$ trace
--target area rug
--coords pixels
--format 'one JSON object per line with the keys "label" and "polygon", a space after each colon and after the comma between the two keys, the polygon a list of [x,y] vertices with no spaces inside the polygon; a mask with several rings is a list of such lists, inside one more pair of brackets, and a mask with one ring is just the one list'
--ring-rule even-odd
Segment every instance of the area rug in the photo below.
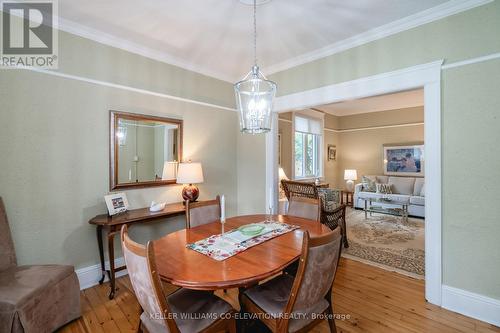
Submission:
{"label": "area rug", "polygon": [[403,221],[400,217],[382,214],[374,214],[365,219],[363,210],[348,209],[346,212],[347,234],[349,244],[349,248],[343,250],[343,255],[349,258],[362,261],[368,263],[372,263],[380,267],[389,269],[418,278],[423,278],[425,270],[424,234],[424,220],[416,218],[409,218],[408,222]]}

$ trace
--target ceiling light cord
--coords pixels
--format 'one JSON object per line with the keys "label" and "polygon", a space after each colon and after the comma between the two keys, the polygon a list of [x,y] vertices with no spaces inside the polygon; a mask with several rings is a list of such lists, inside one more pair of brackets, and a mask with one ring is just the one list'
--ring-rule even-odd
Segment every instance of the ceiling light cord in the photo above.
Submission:
{"label": "ceiling light cord", "polygon": [[256,0],[254,0],[253,6],[254,26],[254,66],[257,66],[257,31],[256,12]]}

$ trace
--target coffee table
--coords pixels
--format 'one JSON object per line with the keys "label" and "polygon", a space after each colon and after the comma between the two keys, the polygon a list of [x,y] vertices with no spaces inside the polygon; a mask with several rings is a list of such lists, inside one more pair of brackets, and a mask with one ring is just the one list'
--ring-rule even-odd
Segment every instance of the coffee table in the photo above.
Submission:
{"label": "coffee table", "polygon": [[[369,212],[371,217],[373,213],[377,213],[389,215],[397,216],[401,217],[403,222],[408,222],[408,213],[409,199],[404,199],[396,200],[384,198],[361,198],[364,202],[364,207],[365,219],[369,218],[367,217]],[[383,204],[391,207],[384,207],[375,204]]]}

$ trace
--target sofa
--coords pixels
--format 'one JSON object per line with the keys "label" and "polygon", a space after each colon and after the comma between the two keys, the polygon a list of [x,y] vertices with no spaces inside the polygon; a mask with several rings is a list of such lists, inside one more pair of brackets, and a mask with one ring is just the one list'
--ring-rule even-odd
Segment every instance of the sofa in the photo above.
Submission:
{"label": "sofa", "polygon": [[[373,175],[364,176],[377,183],[382,184],[390,184],[392,194],[385,194],[366,191],[362,183],[356,184],[354,194],[354,207],[364,209],[364,202],[363,198],[377,198],[386,197],[393,200],[398,200],[405,201],[409,198],[409,205],[408,209],[409,215],[419,217],[425,217],[425,178],[391,176]],[[391,207],[382,203],[376,203],[383,207]]]}

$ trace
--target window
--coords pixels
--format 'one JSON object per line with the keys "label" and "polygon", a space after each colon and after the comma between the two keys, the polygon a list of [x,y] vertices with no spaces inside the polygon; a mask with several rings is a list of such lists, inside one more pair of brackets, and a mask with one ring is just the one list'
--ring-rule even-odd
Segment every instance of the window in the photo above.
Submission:
{"label": "window", "polygon": [[295,116],[294,151],[294,172],[295,178],[315,178],[321,176],[322,169],[321,165],[322,129],[322,124],[321,120],[308,118],[301,116]]}

